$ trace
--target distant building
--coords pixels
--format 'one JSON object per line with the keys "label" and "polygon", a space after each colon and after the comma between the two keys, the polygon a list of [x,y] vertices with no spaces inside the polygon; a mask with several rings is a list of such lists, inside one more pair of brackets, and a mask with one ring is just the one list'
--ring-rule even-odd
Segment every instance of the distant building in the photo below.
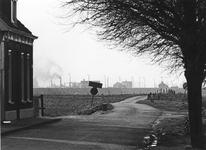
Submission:
{"label": "distant building", "polygon": [[54,82],[52,78],[51,79],[51,84],[50,88],[58,88],[58,85],[55,84],[55,80]]}
{"label": "distant building", "polygon": [[[83,81],[80,82],[80,87],[83,88],[90,88],[89,83],[89,81],[86,81],[84,78]],[[100,83],[100,81],[94,81],[92,82],[96,82]]]}
{"label": "distant building", "polygon": [[80,88],[80,86],[81,88],[80,83],[76,82],[71,82],[71,87],[74,88]]}
{"label": "distant building", "polygon": [[168,89],[169,88],[168,85],[166,85],[163,81],[157,86],[161,89]]}
{"label": "distant building", "polygon": [[132,81],[123,81],[122,83],[118,82],[117,82],[112,86],[115,88],[132,88]]}
{"label": "distant building", "polygon": [[125,88],[132,88],[132,81],[123,81],[122,84],[123,86],[124,84]]}
{"label": "distant building", "polygon": [[80,87],[83,88],[89,88],[89,81],[86,81],[84,78],[83,81],[80,82]]}
{"label": "distant building", "polygon": [[163,84],[163,80],[158,86],[160,88],[160,92],[163,93],[167,93],[169,88],[168,85],[167,86],[164,82]]}
{"label": "distant building", "polygon": [[126,88],[126,86],[121,83],[117,82],[112,86],[115,88]]}

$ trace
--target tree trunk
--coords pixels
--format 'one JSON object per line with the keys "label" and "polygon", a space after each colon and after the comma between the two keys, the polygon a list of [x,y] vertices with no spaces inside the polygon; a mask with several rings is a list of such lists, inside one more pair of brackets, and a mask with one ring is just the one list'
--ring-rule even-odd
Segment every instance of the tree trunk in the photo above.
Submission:
{"label": "tree trunk", "polygon": [[202,84],[202,80],[198,73],[197,73],[193,70],[188,73],[186,77],[187,81],[188,91],[188,104],[189,118],[190,130],[191,146],[197,148],[203,148],[204,146],[203,136],[202,131],[202,93],[202,88],[201,90]]}

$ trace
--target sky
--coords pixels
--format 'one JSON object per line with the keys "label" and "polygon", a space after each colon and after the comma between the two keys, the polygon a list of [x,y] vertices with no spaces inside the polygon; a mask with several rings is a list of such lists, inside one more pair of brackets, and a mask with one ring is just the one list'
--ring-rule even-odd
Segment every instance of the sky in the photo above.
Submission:
{"label": "sky", "polygon": [[165,71],[165,68],[157,65],[151,65],[150,60],[145,58],[134,57],[128,52],[121,52],[116,49],[109,49],[106,43],[100,42],[94,34],[83,25],[70,29],[70,27],[61,24],[61,20],[56,16],[64,15],[64,13],[60,7],[58,0],[19,0],[17,3],[17,17],[32,33],[39,38],[34,41],[34,78],[36,78],[40,86],[45,87],[50,85],[51,77],[57,86],[59,82],[57,75],[62,77],[62,82],[68,83],[71,78],[71,82],[81,82],[83,79],[93,81],[100,81],[105,88],[105,80],[107,80],[106,87],[111,87],[115,82],[129,81],[133,81],[135,87],[153,87],[158,85],[162,81],[170,86],[177,86],[181,87],[185,80],[184,76],[179,73],[170,74],[169,71]]}

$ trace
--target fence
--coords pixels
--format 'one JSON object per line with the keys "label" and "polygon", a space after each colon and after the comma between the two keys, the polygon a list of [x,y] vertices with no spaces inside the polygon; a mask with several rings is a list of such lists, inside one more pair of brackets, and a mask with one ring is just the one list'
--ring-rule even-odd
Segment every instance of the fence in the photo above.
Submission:
{"label": "fence", "polygon": [[45,107],[44,106],[43,95],[39,95],[41,96],[34,96],[34,115],[35,117],[40,116],[44,116],[44,111]]}

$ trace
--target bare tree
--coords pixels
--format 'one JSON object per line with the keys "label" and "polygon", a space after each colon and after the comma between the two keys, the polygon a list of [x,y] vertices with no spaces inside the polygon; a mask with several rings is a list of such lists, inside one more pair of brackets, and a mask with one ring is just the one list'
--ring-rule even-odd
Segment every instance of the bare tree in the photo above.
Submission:
{"label": "bare tree", "polygon": [[149,54],[153,61],[159,63],[170,61],[170,70],[176,70],[180,67],[183,67],[185,71],[185,75],[188,86],[188,97],[189,113],[191,137],[191,145],[194,147],[203,147],[204,144],[202,130],[201,114],[202,102],[202,83],[206,75],[206,0],[123,0],[67,0],[67,2],[63,2],[63,8],[69,10],[65,17],[68,19],[72,19],[73,17],[78,18],[74,24],[87,24],[91,27],[98,28],[97,33],[99,38],[115,46],[121,46],[123,50],[127,50],[132,51],[135,55]]}

